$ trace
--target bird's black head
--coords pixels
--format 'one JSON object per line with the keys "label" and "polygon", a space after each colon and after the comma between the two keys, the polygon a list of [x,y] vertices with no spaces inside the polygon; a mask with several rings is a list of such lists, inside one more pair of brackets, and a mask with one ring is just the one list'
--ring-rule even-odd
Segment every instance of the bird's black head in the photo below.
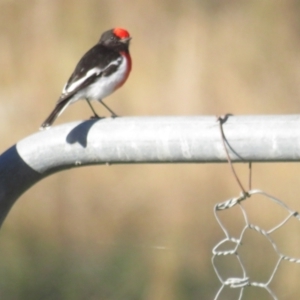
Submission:
{"label": "bird's black head", "polygon": [[109,48],[111,48],[118,51],[123,51],[128,50],[129,45],[131,38],[127,30],[120,28],[114,28],[103,33],[101,36],[99,43]]}

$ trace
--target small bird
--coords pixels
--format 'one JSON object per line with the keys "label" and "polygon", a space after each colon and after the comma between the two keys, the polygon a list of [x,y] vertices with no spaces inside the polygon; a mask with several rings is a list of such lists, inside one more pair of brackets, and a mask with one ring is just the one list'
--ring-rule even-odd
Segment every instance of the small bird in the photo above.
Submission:
{"label": "small bird", "polygon": [[129,46],[131,38],[127,30],[120,28],[114,28],[103,33],[100,38],[99,42],[86,53],[80,60],[73,73],[64,87],[61,95],[54,109],[48,117],[43,123],[40,128],[42,130],[50,127],[58,116],[66,109],[68,105],[81,99],[85,99],[90,107],[94,115],[92,118],[99,118],[90,102],[92,100],[98,100],[114,117],[118,116],[101,100],[112,93],[117,89],[122,86],[127,79],[131,70],[132,63],[129,51]]}

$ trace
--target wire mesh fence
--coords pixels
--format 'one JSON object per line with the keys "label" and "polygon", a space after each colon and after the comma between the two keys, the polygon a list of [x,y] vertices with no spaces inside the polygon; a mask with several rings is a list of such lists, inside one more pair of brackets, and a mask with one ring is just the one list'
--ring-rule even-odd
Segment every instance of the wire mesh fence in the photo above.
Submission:
{"label": "wire mesh fence", "polygon": [[[281,229],[292,219],[300,221],[300,216],[298,212],[289,207],[281,200],[259,189],[252,189],[252,164],[249,162],[249,190],[245,189],[232,164],[229,151],[234,151],[227,140],[224,132],[223,125],[227,118],[219,118],[220,126],[220,131],[224,149],[233,175],[241,190],[240,196],[216,204],[214,208],[214,214],[215,218],[223,232],[225,237],[216,244],[212,251],[212,264],[221,285],[214,299],[225,299],[222,295],[226,288],[232,289],[237,291],[235,297],[239,300],[244,299],[245,290],[248,288],[259,288],[265,290],[270,297],[275,300],[279,299],[271,285],[283,261],[296,264],[300,264],[300,257],[291,257],[280,250],[280,242],[276,241],[272,238],[272,234]],[[245,263],[244,257],[241,254],[242,247],[247,248],[244,242],[247,231],[253,231],[260,235],[272,247],[268,249],[277,255],[264,280],[256,281],[256,276],[250,273]],[[251,222],[246,209],[243,204],[247,201],[255,201],[258,195],[262,196],[268,200],[271,204],[276,204],[284,213],[278,222],[268,229],[263,226],[257,225],[255,219]],[[236,207],[238,207],[243,219],[243,223],[237,235],[232,234],[223,221],[220,215],[223,211],[231,210]],[[222,268],[216,259],[219,257],[227,257],[234,258],[235,263],[238,267],[236,268],[232,267],[224,277]],[[254,259],[258,249],[253,249],[251,247],[245,251],[250,251],[254,253]],[[265,252],[266,260],[270,253]],[[257,210],[261,209],[258,201]],[[265,213],[272,213],[271,209]]]}
{"label": "wire mesh fence", "polygon": [[[273,299],[278,299],[274,291],[270,287],[270,285],[278,271],[280,265],[283,260],[293,263],[300,264],[300,258],[291,257],[282,253],[274,240],[272,239],[271,234],[282,227],[292,218],[300,220],[299,213],[291,209],[282,201],[260,190],[251,190],[239,197],[230,199],[215,206],[214,211],[215,217],[223,232],[224,232],[225,238],[218,243],[213,249],[212,263],[215,271],[220,281],[221,286],[215,298],[216,299],[222,299],[221,294],[224,288],[228,287],[239,290],[239,294],[238,299],[242,299],[245,287],[258,287],[266,290]],[[247,247],[243,245],[244,236],[247,230],[253,230],[265,238],[269,242],[277,256],[277,260],[274,264],[274,268],[269,277],[265,282],[258,282],[253,280],[249,275],[241,257],[240,252],[241,247]],[[272,228],[267,230],[250,222],[246,210],[241,202],[249,200],[259,194],[266,197],[269,201],[278,204],[287,214],[287,216]],[[238,237],[232,236],[226,228],[219,217],[220,212],[233,208],[234,206],[238,206],[240,209],[244,219],[244,225]],[[216,262],[216,256],[234,256],[240,267],[240,275],[232,274],[232,277],[223,278]],[[220,250],[223,245],[231,246],[224,250]],[[255,251],[255,249],[249,249],[249,251]]]}

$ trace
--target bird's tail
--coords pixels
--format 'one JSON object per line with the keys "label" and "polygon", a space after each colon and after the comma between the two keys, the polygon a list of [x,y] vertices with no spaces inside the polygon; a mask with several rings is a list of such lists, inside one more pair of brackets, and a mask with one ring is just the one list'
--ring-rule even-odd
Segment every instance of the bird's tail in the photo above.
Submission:
{"label": "bird's tail", "polygon": [[50,127],[56,119],[65,109],[70,103],[69,99],[68,98],[61,101],[59,101],[56,105],[54,109],[51,113],[42,124],[40,127],[40,130],[44,130]]}

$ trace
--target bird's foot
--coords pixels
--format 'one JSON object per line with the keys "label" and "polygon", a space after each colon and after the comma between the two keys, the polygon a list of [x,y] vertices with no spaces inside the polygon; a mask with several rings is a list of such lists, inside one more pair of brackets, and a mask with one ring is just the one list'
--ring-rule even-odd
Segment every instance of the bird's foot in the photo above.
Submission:
{"label": "bird's foot", "polygon": [[97,119],[101,119],[105,118],[100,116],[96,114],[92,116],[89,118],[93,120]]}

